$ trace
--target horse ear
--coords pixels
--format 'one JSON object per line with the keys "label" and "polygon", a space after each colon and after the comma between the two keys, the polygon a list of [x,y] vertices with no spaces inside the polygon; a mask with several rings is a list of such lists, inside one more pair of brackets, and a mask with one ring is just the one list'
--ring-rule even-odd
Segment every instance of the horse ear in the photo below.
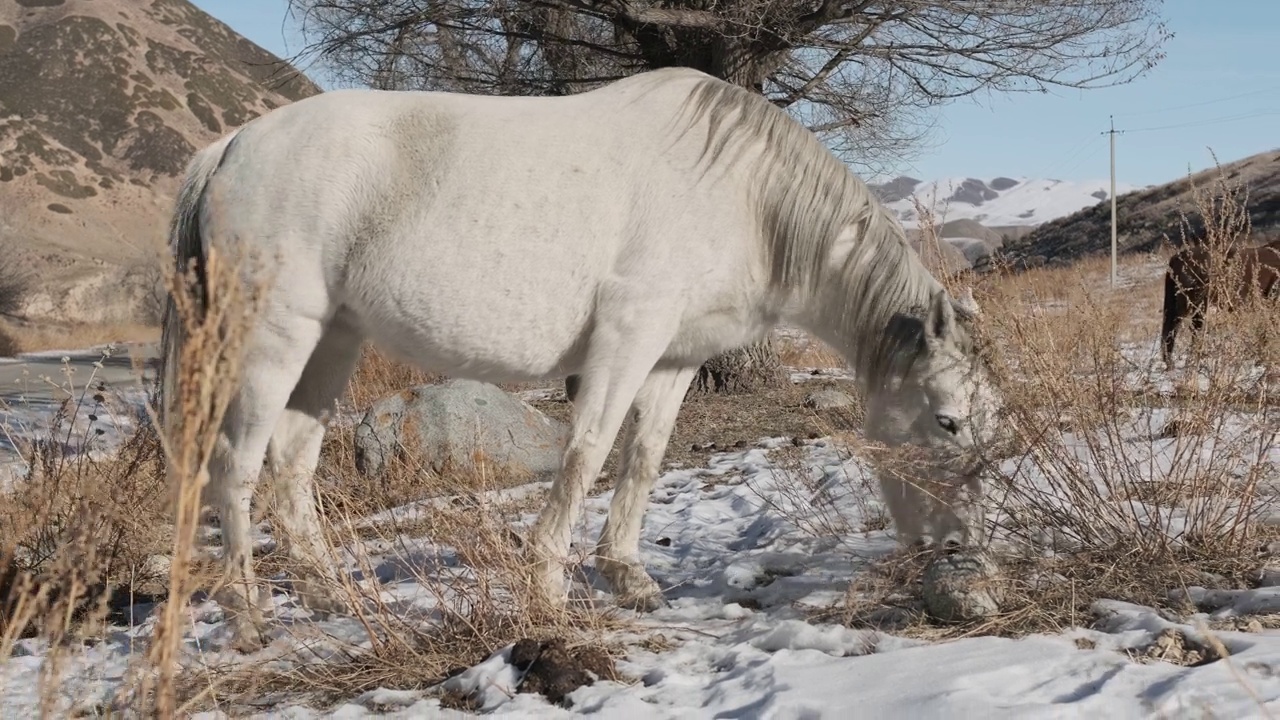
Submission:
{"label": "horse ear", "polygon": [[926,337],[931,340],[941,340],[951,335],[955,321],[955,310],[945,289],[939,289],[932,295],[929,311],[925,323]]}

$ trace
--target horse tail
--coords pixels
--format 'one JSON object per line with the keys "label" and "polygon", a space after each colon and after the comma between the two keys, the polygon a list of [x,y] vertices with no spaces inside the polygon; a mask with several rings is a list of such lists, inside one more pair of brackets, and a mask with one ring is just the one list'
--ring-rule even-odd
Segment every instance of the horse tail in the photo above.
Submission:
{"label": "horse tail", "polygon": [[[238,128],[195,154],[188,164],[183,182],[178,193],[168,232],[168,244],[177,272],[182,277],[194,263],[196,274],[196,299],[198,312],[203,314],[208,300],[209,284],[205,266],[206,244],[202,231],[201,215],[204,192],[209,182],[220,166],[233,141],[240,132]],[[166,296],[162,320],[159,411],[161,427],[169,427],[173,416],[179,372],[179,359],[184,340],[184,328],[171,290]]]}
{"label": "horse tail", "polygon": [[1165,363],[1170,364],[1177,326],[1179,322],[1182,307],[1180,290],[1178,286],[1178,277],[1182,268],[1181,253],[1177,253],[1171,258],[1165,275],[1161,333],[1162,353]]}

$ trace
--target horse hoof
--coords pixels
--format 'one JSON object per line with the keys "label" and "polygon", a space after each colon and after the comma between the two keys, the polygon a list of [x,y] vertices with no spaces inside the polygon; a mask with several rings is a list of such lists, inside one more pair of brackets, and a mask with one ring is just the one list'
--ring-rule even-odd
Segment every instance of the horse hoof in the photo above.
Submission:
{"label": "horse hoof", "polygon": [[608,582],[618,606],[640,612],[649,612],[668,606],[659,586],[637,562],[612,560],[597,557],[597,567]]}
{"label": "horse hoof", "polygon": [[668,608],[670,605],[660,591],[656,593],[631,595],[616,597],[616,603],[620,608],[632,610],[641,613],[650,613],[662,609]]}
{"label": "horse hoof", "polygon": [[261,650],[269,643],[265,622],[258,619],[249,619],[241,616],[234,619],[231,623],[231,638],[229,644],[230,648],[240,654],[252,654]]}
{"label": "horse hoof", "polygon": [[325,617],[333,615],[350,615],[352,609],[346,600],[328,591],[314,592],[300,594],[300,599],[302,606],[316,614]]}

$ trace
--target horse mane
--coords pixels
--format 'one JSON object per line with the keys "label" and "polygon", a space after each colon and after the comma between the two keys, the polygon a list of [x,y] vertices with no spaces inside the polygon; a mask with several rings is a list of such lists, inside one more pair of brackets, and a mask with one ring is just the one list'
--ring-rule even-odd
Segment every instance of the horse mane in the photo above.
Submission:
{"label": "horse mane", "polygon": [[[873,195],[870,188],[799,122],[763,97],[737,86],[700,73],[679,114],[686,117],[684,133],[704,118],[710,126],[698,161],[707,163],[706,171],[719,166],[727,170],[749,149],[757,150],[752,167],[740,169],[748,179],[756,219],[764,240],[771,288],[811,298],[817,289],[833,249],[842,232],[852,231],[859,240],[849,253],[841,271],[842,294],[848,299],[835,321],[852,346],[854,370],[865,389],[902,376],[924,347],[924,319],[931,294],[941,287],[908,244],[903,227]],[[957,306],[957,317],[969,319],[963,309]]]}

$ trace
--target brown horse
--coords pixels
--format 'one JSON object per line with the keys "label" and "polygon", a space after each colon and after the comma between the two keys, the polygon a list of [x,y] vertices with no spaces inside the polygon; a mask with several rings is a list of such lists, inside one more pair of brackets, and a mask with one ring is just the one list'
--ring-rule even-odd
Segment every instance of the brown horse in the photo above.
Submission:
{"label": "brown horse", "polygon": [[1193,332],[1199,332],[1203,326],[1205,314],[1211,302],[1229,312],[1234,309],[1235,300],[1244,298],[1256,283],[1264,297],[1274,297],[1280,290],[1280,238],[1263,245],[1231,247],[1224,256],[1238,260],[1242,271],[1240,284],[1235,288],[1234,296],[1213,285],[1210,270],[1210,250],[1201,243],[1181,249],[1170,258],[1165,276],[1162,328],[1162,355],[1166,367],[1173,368],[1172,355],[1177,329],[1182,318],[1190,314]]}

